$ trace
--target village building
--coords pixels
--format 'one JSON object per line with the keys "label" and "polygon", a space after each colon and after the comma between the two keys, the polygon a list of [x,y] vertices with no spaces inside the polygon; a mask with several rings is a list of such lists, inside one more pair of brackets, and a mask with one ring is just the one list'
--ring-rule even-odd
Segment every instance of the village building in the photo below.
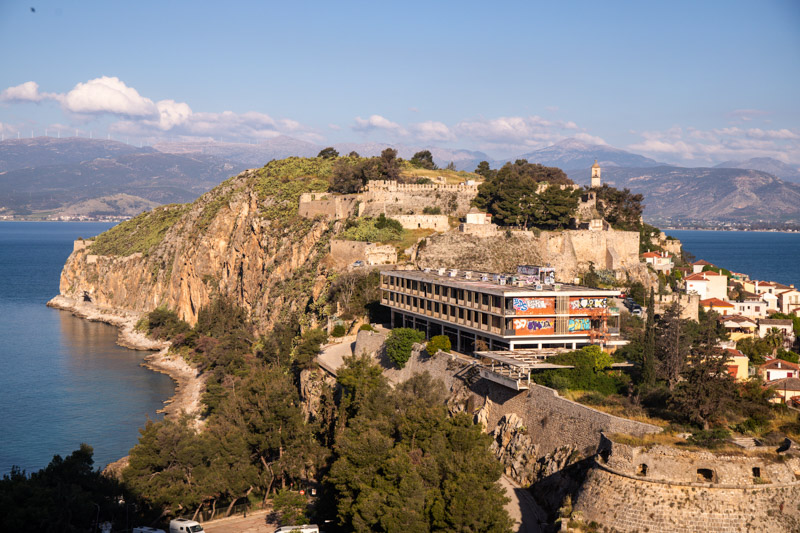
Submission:
{"label": "village building", "polygon": [[732,341],[737,341],[743,338],[756,338],[758,326],[757,322],[753,319],[737,315],[727,315],[729,316],[720,317],[720,322],[728,333]]}
{"label": "village building", "polygon": [[791,285],[790,288],[782,290],[777,293],[777,303],[778,309],[781,313],[790,314],[800,314],[800,292]]}
{"label": "village building", "polygon": [[723,316],[738,314],[736,310],[735,306],[732,302],[721,300],[717,298],[708,298],[700,301],[699,304],[706,312],[710,311],[714,311]]}
{"label": "village building", "polygon": [[734,313],[751,318],[766,318],[768,315],[768,303],[757,296],[755,297],[745,297],[744,301],[734,301],[730,303],[735,307]]}
{"label": "village building", "polygon": [[799,369],[798,365],[781,359],[771,359],[759,366],[757,372],[763,381],[769,383],[776,380],[788,378],[797,378]]}
{"label": "village building", "polygon": [[727,358],[726,362],[726,366],[729,373],[736,381],[746,381],[749,377],[749,358],[740,351],[732,348],[725,348],[725,354]]}
{"label": "village building", "polygon": [[712,271],[694,273],[684,279],[686,293],[695,293],[699,295],[701,300],[716,298],[720,300],[728,300],[727,289],[727,277]]}
{"label": "village building", "polygon": [[712,267],[716,266],[704,260],[699,260],[691,264],[692,266],[693,273],[698,273],[702,272],[704,267],[708,266]]}
{"label": "village building", "polygon": [[771,331],[776,330],[780,332],[783,336],[784,340],[786,346],[791,346],[795,340],[795,336],[793,326],[793,321],[790,319],[762,319],[758,321],[758,335],[763,338],[767,336]]}
{"label": "village building", "polygon": [[673,256],[666,252],[647,252],[642,254],[642,257],[647,264],[651,265],[656,272],[661,272],[668,276],[672,272],[674,265]]}
{"label": "village building", "polygon": [[619,296],[619,291],[596,289],[576,285],[555,283],[554,269],[524,266],[514,275],[439,269],[422,271],[394,270],[381,272],[382,304],[390,308],[392,327],[409,327],[425,331],[427,336],[448,335],[455,350],[470,353],[477,349],[502,350],[557,348],[576,348],[591,344],[600,344],[610,349],[626,342],[619,340],[619,310],[611,305],[610,299]]}
{"label": "village building", "polygon": [[788,377],[781,379],[775,380],[767,384],[766,387],[773,390],[776,396],[769,400],[774,403],[787,403],[796,407],[800,402],[800,380],[796,377]]}

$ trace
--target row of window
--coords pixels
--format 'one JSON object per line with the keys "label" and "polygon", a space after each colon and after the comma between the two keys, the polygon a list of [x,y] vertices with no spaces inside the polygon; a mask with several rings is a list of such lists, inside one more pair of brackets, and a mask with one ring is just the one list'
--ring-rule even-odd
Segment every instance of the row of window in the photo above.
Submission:
{"label": "row of window", "polygon": [[412,311],[449,320],[453,322],[463,321],[468,325],[482,329],[486,329],[490,326],[498,329],[502,327],[503,321],[501,317],[491,315],[487,313],[461,307],[454,305],[450,305],[404,294],[387,291],[383,296],[392,304],[406,306]]}
{"label": "row of window", "polygon": [[455,287],[451,287],[428,282],[388,275],[384,277],[384,287],[394,290],[419,291],[422,296],[436,300],[451,298],[466,302],[467,305],[476,305],[491,306],[497,308],[501,308],[502,304],[502,299],[500,296],[487,294]]}

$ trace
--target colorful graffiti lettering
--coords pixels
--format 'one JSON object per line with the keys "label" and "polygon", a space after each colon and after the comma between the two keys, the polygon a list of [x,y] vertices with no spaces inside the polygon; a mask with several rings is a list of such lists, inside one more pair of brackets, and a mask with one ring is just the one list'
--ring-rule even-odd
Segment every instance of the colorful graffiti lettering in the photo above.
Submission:
{"label": "colorful graffiti lettering", "polygon": [[579,318],[575,319],[568,319],[568,332],[575,332],[586,331],[591,329],[591,320],[587,318]]}
{"label": "colorful graffiti lettering", "polygon": [[527,332],[537,332],[545,330],[552,330],[554,326],[552,320],[546,319],[541,320],[521,319],[513,319],[513,325],[517,334],[523,334]]}
{"label": "colorful graffiti lettering", "polygon": [[570,302],[570,306],[572,310],[586,309],[594,309],[603,308],[607,307],[607,298],[575,298]]}
{"label": "colorful graffiti lettering", "polygon": [[543,299],[537,298],[513,298],[513,310],[523,312],[532,309],[546,309],[548,306],[548,302]]}

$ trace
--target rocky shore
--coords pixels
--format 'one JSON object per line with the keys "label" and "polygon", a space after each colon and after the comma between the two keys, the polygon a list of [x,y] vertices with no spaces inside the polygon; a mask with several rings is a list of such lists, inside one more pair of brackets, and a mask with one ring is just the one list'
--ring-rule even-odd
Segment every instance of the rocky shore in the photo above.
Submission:
{"label": "rocky shore", "polygon": [[152,370],[167,374],[176,384],[175,394],[165,402],[165,407],[159,411],[170,417],[177,417],[184,411],[197,419],[200,409],[200,401],[204,385],[204,380],[195,369],[181,357],[169,353],[169,343],[151,339],[135,329],[136,324],[142,316],[142,313],[115,308],[100,306],[59,295],[50,300],[47,304],[50,307],[70,312],[80,318],[107,323],[120,329],[117,344],[127,348],[138,350],[159,351],[145,357],[142,365]]}

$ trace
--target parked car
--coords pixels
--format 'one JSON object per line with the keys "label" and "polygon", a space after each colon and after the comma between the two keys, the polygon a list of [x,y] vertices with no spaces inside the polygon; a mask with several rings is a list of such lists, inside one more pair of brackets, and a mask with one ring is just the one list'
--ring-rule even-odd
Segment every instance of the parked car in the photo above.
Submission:
{"label": "parked car", "polygon": [[275,533],[319,533],[319,527],[316,525],[309,525],[305,525],[285,526],[279,528],[275,530]]}
{"label": "parked car", "polygon": [[204,533],[204,529],[198,522],[182,518],[171,520],[169,527],[169,533]]}

